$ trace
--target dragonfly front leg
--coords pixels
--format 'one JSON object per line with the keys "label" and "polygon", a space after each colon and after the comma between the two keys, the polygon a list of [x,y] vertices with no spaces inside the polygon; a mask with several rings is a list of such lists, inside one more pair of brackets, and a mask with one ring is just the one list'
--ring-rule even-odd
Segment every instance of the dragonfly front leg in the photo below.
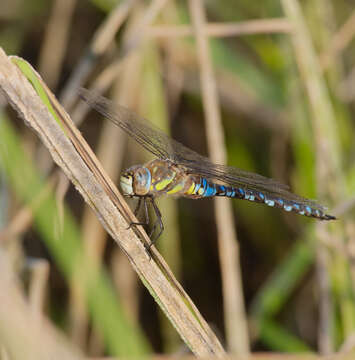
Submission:
{"label": "dragonfly front leg", "polygon": [[[164,230],[164,226],[161,213],[158,207],[155,202],[153,197],[141,196],[143,197],[139,197],[139,200],[135,210],[134,211],[135,216],[137,215],[141,207],[143,201],[144,207],[145,221],[143,222],[134,222],[130,223],[128,229],[132,227],[132,226],[136,226],[140,225],[144,226],[149,224],[148,200],[151,202],[156,218],[156,220],[149,235],[150,239],[151,237],[151,242],[147,248],[149,250],[151,247],[158,239],[161,235]],[[158,234],[153,237],[152,236],[157,228],[158,226],[159,228]]]}
{"label": "dragonfly front leg", "polygon": [[134,211],[134,215],[137,217],[139,211],[141,207],[142,201],[142,197],[139,197],[139,198],[138,202]]}
{"label": "dragonfly front leg", "polygon": [[139,199],[136,207],[134,211],[134,215],[137,216],[141,207],[143,201],[144,206],[144,210],[145,218],[144,222],[131,222],[128,228],[126,229],[130,229],[133,226],[139,226],[137,225],[145,226],[149,224],[149,219],[147,203],[147,198],[145,197],[139,197]]}
{"label": "dragonfly front leg", "polygon": [[[161,235],[164,230],[164,225],[162,220],[162,216],[160,211],[158,207],[155,202],[153,197],[150,198],[156,217],[156,220],[154,224],[151,232],[149,237],[151,238],[151,242],[149,246],[149,250],[151,248]],[[153,234],[157,227],[158,224],[160,228],[158,233],[153,239],[152,236]]]}

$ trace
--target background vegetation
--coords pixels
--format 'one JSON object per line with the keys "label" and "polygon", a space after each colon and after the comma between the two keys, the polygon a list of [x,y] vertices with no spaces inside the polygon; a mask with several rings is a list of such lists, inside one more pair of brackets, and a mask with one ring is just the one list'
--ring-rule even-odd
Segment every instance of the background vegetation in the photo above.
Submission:
{"label": "background vegetation", "polygon": [[[339,0],[197,1],[154,0],[150,1],[4,1],[0,2],[0,45],[7,53],[21,56],[34,66],[74,119],[80,119],[74,86],[94,87],[153,121],[176,139],[200,153],[235,166],[275,178],[290,185],[294,192],[327,205],[330,213],[339,217],[338,221],[328,224],[245,201],[229,200],[226,206],[210,200],[159,199],[166,229],[157,246],[197,307],[228,350],[242,355],[249,351],[343,353],[352,352],[355,335],[354,201],[355,179],[353,132],[355,57],[355,5],[353,1]],[[9,262],[21,281],[30,309],[44,316],[65,334],[76,347],[89,356],[118,355],[139,355],[150,352],[181,353],[188,350],[159,308],[137,278],[121,251],[109,237],[73,187],[69,187],[36,136],[10,111],[4,109],[0,121],[0,254],[3,262]],[[93,112],[79,127],[114,180],[122,169],[152,157]],[[79,252],[91,257],[102,270],[102,275],[88,294],[83,294],[75,263]],[[59,212],[61,220],[71,224],[69,233],[58,240],[57,230],[48,226],[51,212]],[[54,193],[50,201],[41,201],[46,190]],[[6,352],[7,338],[1,333],[0,346]],[[204,50],[205,33],[209,36],[209,52]]]}

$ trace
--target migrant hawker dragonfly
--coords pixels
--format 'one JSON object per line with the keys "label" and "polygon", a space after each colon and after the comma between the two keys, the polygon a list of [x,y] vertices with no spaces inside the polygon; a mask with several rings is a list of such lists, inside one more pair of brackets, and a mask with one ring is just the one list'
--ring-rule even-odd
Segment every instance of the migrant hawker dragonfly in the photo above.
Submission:
{"label": "migrant hawker dragonfly", "polygon": [[143,165],[132,166],[121,174],[120,184],[124,195],[139,198],[136,214],[143,200],[147,219],[147,201],[151,202],[157,216],[158,221],[154,226],[152,233],[159,223],[160,230],[155,240],[159,237],[164,228],[160,212],[154,201],[157,196],[166,195],[180,196],[194,199],[207,198],[218,196],[241,199],[264,204],[290,212],[322,220],[332,220],[336,217],[325,213],[324,207],[312,200],[307,199],[290,192],[288,186],[266,177],[229,166],[214,164],[207,158],[202,156],[171,138],[147,120],[143,119],[124,107],[114,104],[107,99],[85,89],[80,89],[80,96],[86,103],[118,126],[147,150],[158,158]]}

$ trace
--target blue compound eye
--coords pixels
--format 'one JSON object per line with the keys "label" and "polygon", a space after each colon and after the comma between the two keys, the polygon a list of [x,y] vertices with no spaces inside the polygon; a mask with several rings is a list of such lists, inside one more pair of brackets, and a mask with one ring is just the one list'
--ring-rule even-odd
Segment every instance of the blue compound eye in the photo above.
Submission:
{"label": "blue compound eye", "polygon": [[148,169],[142,167],[138,171],[137,169],[135,176],[136,174],[136,181],[142,186],[148,185],[146,184],[151,181],[149,181],[150,177],[150,174]]}
{"label": "blue compound eye", "polygon": [[150,188],[151,182],[151,176],[150,172],[147,168],[143,167],[140,167],[134,170],[134,186],[135,192],[139,195],[144,195],[148,193]]}

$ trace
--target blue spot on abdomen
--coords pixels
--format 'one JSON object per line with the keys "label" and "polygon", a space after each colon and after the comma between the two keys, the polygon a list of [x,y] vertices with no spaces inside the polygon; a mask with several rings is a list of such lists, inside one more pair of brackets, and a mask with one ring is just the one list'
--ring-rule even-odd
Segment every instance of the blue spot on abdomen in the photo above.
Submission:
{"label": "blue spot on abdomen", "polygon": [[216,193],[216,188],[214,184],[207,184],[207,187],[205,191],[203,196],[210,197],[210,196],[214,196]]}

